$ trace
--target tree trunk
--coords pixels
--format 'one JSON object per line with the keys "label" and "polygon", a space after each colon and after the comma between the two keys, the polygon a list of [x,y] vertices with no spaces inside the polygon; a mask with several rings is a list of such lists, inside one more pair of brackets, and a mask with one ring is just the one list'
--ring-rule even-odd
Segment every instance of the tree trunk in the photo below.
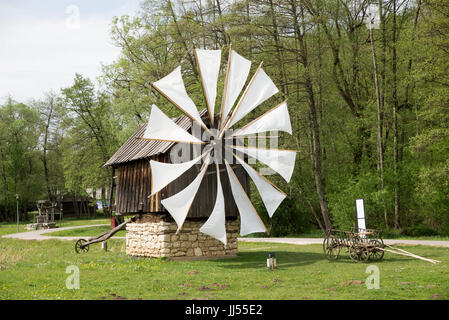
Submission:
{"label": "tree trunk", "polygon": [[399,105],[397,90],[397,41],[396,4],[396,0],[393,0],[393,9],[392,52],[392,66],[393,86],[392,90],[393,102],[393,148],[394,174],[395,178],[394,187],[394,228],[399,230],[400,224],[399,218],[400,208],[400,195],[399,190],[400,186],[399,171],[399,161],[398,120],[397,116]]}
{"label": "tree trunk", "polygon": [[198,72],[194,62],[194,58],[192,56],[188,45],[182,34],[182,32],[179,26],[176,15],[173,8],[171,0],[167,1],[170,12],[171,16],[172,14],[173,21],[176,27],[177,32],[183,45],[185,50],[186,50],[188,59],[192,68],[193,73],[198,77]]}
{"label": "tree trunk", "polygon": [[270,0],[270,12],[272,20],[273,28],[273,37],[276,49],[276,53],[277,57],[280,76],[281,82],[282,80],[281,87],[281,91],[284,96],[289,94],[288,93],[288,88],[285,70],[284,68],[283,57],[281,50],[281,44],[279,38],[277,22],[276,15],[274,8],[273,0]]}
{"label": "tree trunk", "polygon": [[52,197],[49,179],[49,173],[47,156],[48,146],[48,142],[49,130],[52,117],[53,109],[53,99],[54,98],[50,97],[48,114],[46,114],[47,118],[46,121],[44,137],[43,148],[43,158],[42,158],[44,170],[44,174],[46,185],[47,196],[48,200],[53,201],[53,197]]}
{"label": "tree trunk", "polygon": [[[377,122],[378,126],[377,129],[377,144],[378,164],[378,168],[380,180],[380,191],[383,192],[384,188],[383,163],[383,147],[382,124],[382,99],[379,85],[378,74],[378,68],[375,48],[373,36],[373,29],[370,25],[369,32],[372,52],[374,80],[375,87],[376,91],[377,103]],[[385,202],[383,194],[381,197],[383,202],[384,212],[384,222],[386,227],[388,227],[388,220]]]}
{"label": "tree trunk", "polygon": [[[296,36],[299,46],[300,61],[304,68],[304,82],[303,82],[307,96],[308,111],[309,117],[309,123],[311,135],[311,146],[312,168],[315,181],[315,185],[321,212],[326,230],[328,230],[332,228],[329,216],[327,201],[325,195],[324,181],[322,176],[321,159],[321,151],[319,129],[315,99],[313,89],[313,87],[306,43],[304,38],[305,32],[304,25],[300,28],[298,21],[298,17],[296,13],[296,5],[294,0],[290,1],[293,15],[293,21],[296,32]],[[302,7],[301,10],[301,19],[304,24],[304,17]]]}

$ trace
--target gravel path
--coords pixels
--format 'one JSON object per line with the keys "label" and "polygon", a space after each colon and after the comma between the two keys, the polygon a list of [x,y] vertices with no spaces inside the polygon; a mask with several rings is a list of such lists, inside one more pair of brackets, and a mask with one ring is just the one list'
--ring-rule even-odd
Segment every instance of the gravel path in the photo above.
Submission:
{"label": "gravel path", "polygon": [[[242,242],[260,242],[281,243],[301,245],[316,244],[323,244],[323,238],[239,238],[238,240]],[[390,245],[423,245],[430,246],[449,247],[449,241],[425,240],[386,239],[383,239],[384,243]]]}
{"label": "gravel path", "polygon": [[[4,238],[8,238],[26,240],[38,240],[38,241],[51,239],[55,240],[68,240],[73,241],[82,238],[90,238],[88,237],[73,237],[51,236],[46,236],[45,233],[81,228],[104,226],[109,224],[94,224],[96,225],[91,225],[67,227],[52,229],[40,230],[17,233],[1,236]],[[238,238],[238,241],[242,242],[277,243],[293,244],[297,245],[322,244],[324,240],[321,238]],[[389,245],[423,245],[430,246],[449,247],[449,241],[425,240],[413,240],[391,239],[384,239],[384,242]],[[125,239],[125,237],[112,237],[116,239]]]}
{"label": "gravel path", "polygon": [[[2,238],[8,238],[26,240],[39,240],[37,241],[46,240],[68,240],[73,241],[82,238],[92,238],[84,236],[82,237],[58,236],[47,236],[44,234],[49,233],[56,232],[73,229],[82,228],[95,227],[102,226],[106,226],[109,224],[97,224],[93,225],[78,226],[47,229],[16,233],[7,235],[3,235]],[[124,237],[113,237],[116,238],[126,238]]]}

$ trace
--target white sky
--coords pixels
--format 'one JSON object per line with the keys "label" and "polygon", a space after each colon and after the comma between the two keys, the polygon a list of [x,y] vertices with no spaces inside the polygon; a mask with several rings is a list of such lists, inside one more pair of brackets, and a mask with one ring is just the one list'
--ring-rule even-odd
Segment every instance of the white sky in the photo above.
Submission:
{"label": "white sky", "polygon": [[139,7],[139,0],[7,0],[0,0],[0,104],[4,102],[9,94],[15,101],[26,102],[32,98],[37,99],[41,98],[45,92],[52,90],[58,93],[61,88],[70,86],[76,73],[80,73],[94,81],[101,71],[101,64],[109,64],[117,57],[120,49],[112,45],[109,34],[113,16],[120,16],[126,14],[133,15]]}

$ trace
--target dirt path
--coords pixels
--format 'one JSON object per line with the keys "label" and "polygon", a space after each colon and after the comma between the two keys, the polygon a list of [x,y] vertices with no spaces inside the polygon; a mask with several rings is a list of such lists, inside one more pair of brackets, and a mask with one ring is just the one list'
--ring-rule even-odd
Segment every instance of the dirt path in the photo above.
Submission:
{"label": "dirt path", "polygon": [[[44,234],[49,233],[56,232],[73,229],[82,228],[95,227],[102,226],[106,226],[109,224],[96,224],[92,225],[76,226],[49,229],[32,231],[16,233],[7,235],[3,235],[2,238],[8,238],[26,240],[39,240],[37,241],[46,240],[69,240],[73,241],[82,238],[91,238],[85,236],[81,237],[59,236],[47,236]],[[125,238],[123,237],[113,237],[116,238]]]}
{"label": "dirt path", "polygon": [[[318,244],[323,244],[323,238],[239,238],[238,240],[241,242],[259,242],[280,243],[293,244],[297,245]],[[394,239],[383,239],[384,243],[390,245],[421,245],[430,246],[449,247],[449,241],[429,240],[416,240]]]}

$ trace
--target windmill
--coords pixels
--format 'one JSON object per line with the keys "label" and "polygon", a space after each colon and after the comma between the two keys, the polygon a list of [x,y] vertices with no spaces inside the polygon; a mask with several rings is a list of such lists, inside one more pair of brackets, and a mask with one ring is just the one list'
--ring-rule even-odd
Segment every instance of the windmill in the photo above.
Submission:
{"label": "windmill", "polygon": [[253,181],[271,218],[280,204],[287,195],[247,163],[238,153],[256,159],[280,174],[285,181],[289,182],[293,172],[297,152],[292,150],[269,149],[236,145],[232,143],[233,139],[251,134],[257,134],[275,130],[292,133],[291,125],[286,100],[252,121],[246,125],[235,130],[239,122],[253,110],[278,92],[277,88],[260,64],[245,88],[252,63],[230,48],[228,55],[220,112],[215,116],[215,108],[222,51],[216,50],[193,49],[198,68],[209,119],[209,127],[203,121],[195,104],[189,96],[184,85],[180,66],[163,78],[151,84],[156,90],[206,132],[207,138],[201,139],[194,136],[179,126],[155,105],[152,106],[148,124],[141,139],[200,145],[204,148],[199,156],[189,161],[178,163],[167,163],[150,160],[152,176],[150,196],[155,194],[174,181],[194,165],[201,162],[202,166],[197,176],[183,190],[162,200],[162,204],[176,222],[178,233],[181,229],[209,166],[216,166],[217,191],[214,207],[208,219],[199,230],[226,245],[225,204],[218,166],[224,164],[230,182],[232,194],[240,215],[240,236],[258,232],[267,232],[266,228],[228,161],[222,152],[232,154],[232,159],[244,168]]}

